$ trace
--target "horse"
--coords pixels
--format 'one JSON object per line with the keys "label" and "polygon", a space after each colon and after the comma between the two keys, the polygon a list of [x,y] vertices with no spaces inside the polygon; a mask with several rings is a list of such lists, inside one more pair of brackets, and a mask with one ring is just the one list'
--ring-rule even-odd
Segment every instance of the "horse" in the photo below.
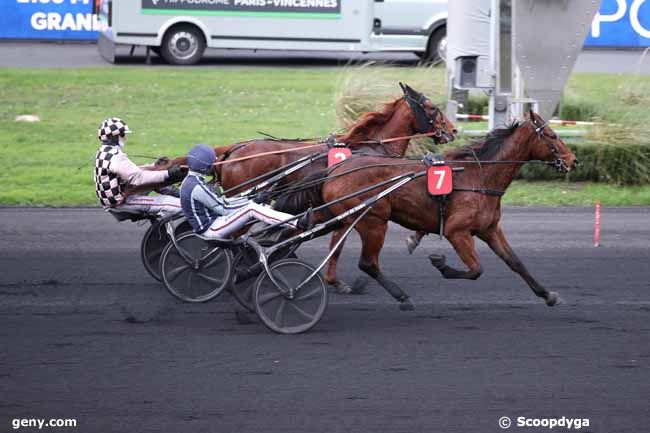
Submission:
{"label": "horse", "polygon": [[[435,144],[444,144],[453,140],[457,132],[455,126],[429,98],[405,84],[399,83],[404,95],[385,105],[382,111],[364,113],[350,129],[335,139],[340,143],[347,144],[350,150],[382,155],[404,157],[411,137],[416,134],[430,134]],[[242,189],[237,186],[248,180],[268,173],[310,154],[328,151],[328,144],[324,142],[315,143],[315,147],[292,151],[291,148],[304,147],[309,142],[292,140],[254,140],[215,148],[220,163],[216,168],[216,174],[222,186],[231,195]],[[310,174],[326,168],[326,159],[320,159],[293,173],[279,182],[278,186],[300,181]],[[326,278],[326,282],[342,294],[352,293],[353,289],[346,283],[336,278],[333,272],[334,278]],[[186,164],[186,157],[179,157],[155,169],[165,169],[174,164]],[[343,245],[341,245],[330,262],[331,269],[336,269],[336,263]],[[337,243],[343,232],[335,231],[332,237],[331,248]],[[264,152],[284,152],[261,157],[253,157]]]}
{"label": "horse", "polygon": [[[336,137],[336,141],[346,145],[352,150],[385,155],[404,156],[412,136],[418,134],[430,134],[435,144],[444,144],[452,141],[457,133],[455,126],[431,100],[406,84],[399,83],[404,95],[386,104],[382,111],[365,113],[344,133]],[[214,148],[220,164],[215,168],[215,173],[224,189],[234,194],[241,189],[237,187],[248,180],[262,175],[311,154],[329,150],[327,141],[313,142],[307,140],[267,139],[257,139]],[[294,182],[315,171],[325,168],[326,161],[319,160],[284,178],[281,183]],[[157,165],[154,169],[162,170],[176,164],[187,165],[186,156],[181,156]],[[260,159],[254,156],[268,152],[279,152]],[[310,144],[314,146],[307,149],[290,150],[297,147],[305,147]],[[237,160],[229,164],[228,160]],[[395,138],[399,140],[386,141]]]}
{"label": "horse", "polygon": [[[404,95],[385,105],[383,111],[364,113],[347,132],[336,138],[338,142],[346,144],[352,150],[385,155],[404,156],[412,134],[434,134],[432,138],[435,144],[444,144],[453,140],[457,132],[453,124],[431,100],[403,83],[399,83]],[[217,169],[222,186],[226,189],[233,188],[251,178],[261,175],[312,153],[326,151],[327,143],[320,143],[318,147],[277,154],[262,158],[253,158],[233,164],[221,164]],[[296,141],[266,140],[254,140],[248,142],[240,143],[219,151],[224,153],[220,161],[254,156],[261,153],[288,150],[296,146]],[[284,179],[284,184],[302,179],[308,174],[325,167],[326,161],[320,160],[296,172]],[[402,137],[402,139],[384,142],[383,140]],[[298,147],[305,144],[299,141]]]}
{"label": "horse", "polygon": [[[433,254],[429,257],[431,264],[447,279],[478,279],[483,272],[475,246],[474,235],[485,242],[512,270],[520,275],[536,295],[544,299],[549,307],[558,303],[558,293],[547,290],[531,275],[509,245],[500,223],[501,213],[501,198],[524,163],[533,160],[541,160],[557,166],[558,170],[567,172],[578,164],[576,157],[565,144],[539,115],[530,111],[524,120],[490,132],[486,137],[467,146],[447,151],[443,155],[447,165],[464,167],[463,171],[454,173],[454,190],[447,196],[443,235],[449,241],[467,269],[456,269],[447,265],[445,256]],[[360,269],[374,279],[400,302],[400,309],[409,310],[413,308],[407,294],[380,270],[379,255],[383,246],[389,220],[406,228],[427,233],[440,233],[440,202],[429,195],[425,175],[416,178],[374,204],[369,212],[355,227],[362,241],[362,250],[358,265]],[[320,197],[320,204],[327,203],[396,176],[426,169],[422,161],[368,156],[360,156],[344,161],[328,174],[316,174],[304,181],[321,176],[325,181],[289,196],[280,197],[276,205],[280,210],[286,201],[304,201],[304,197]],[[353,208],[380,191],[372,190],[329,206],[315,213],[317,223]],[[355,215],[344,219],[340,231],[348,228]],[[350,174],[336,176],[344,171]]]}

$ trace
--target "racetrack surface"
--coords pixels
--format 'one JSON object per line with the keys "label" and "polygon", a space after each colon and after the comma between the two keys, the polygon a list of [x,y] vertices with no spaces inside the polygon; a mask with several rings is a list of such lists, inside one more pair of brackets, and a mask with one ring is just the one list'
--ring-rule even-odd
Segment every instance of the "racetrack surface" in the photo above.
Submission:
{"label": "racetrack surface", "polygon": [[[179,304],[146,274],[139,261],[139,241],[146,227],[115,222],[111,216],[97,209],[0,209],[0,431],[11,431],[12,418],[76,418],[78,432],[499,432],[498,418],[508,415],[514,422],[509,431],[544,432],[549,428],[516,427],[516,418],[589,418],[590,425],[579,432],[647,432],[650,425],[650,267],[650,208],[603,209],[601,249],[592,247],[593,209],[505,208],[503,225],[513,247],[539,281],[561,294],[564,304],[548,309],[493,253],[480,244],[484,275],[477,281],[443,280],[426,258],[432,252],[447,254],[452,266],[460,263],[447,243],[429,236],[412,257],[404,249],[405,230],[392,225],[382,257],[383,270],[409,292],[417,306],[415,312],[402,312],[382,289],[372,283],[366,296],[332,296],[325,317],[310,333],[294,336],[276,336],[255,320],[248,324],[237,323],[232,303],[225,294],[219,301],[198,305]],[[351,281],[360,274],[355,265],[360,249],[356,234],[348,243],[341,262],[341,276]],[[327,238],[304,244],[298,255],[314,264],[326,253]]]}

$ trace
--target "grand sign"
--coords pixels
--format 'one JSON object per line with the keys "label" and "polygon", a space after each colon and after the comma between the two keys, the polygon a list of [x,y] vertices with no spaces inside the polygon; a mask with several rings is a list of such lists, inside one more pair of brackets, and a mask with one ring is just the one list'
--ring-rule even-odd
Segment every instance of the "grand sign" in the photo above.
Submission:
{"label": "grand sign", "polygon": [[96,15],[92,14],[93,6],[93,0],[2,0],[2,10],[0,14],[0,38],[23,39],[84,40],[95,40],[101,27]]}

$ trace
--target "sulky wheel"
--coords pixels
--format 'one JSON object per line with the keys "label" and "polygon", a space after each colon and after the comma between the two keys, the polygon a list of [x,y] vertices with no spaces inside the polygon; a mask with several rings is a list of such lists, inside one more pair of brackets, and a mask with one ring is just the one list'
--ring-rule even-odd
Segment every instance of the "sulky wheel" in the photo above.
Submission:
{"label": "sulky wheel", "polygon": [[230,251],[210,245],[208,241],[193,233],[187,233],[177,239],[178,248],[171,241],[165,248],[160,259],[160,266],[163,283],[172,295],[185,302],[206,302],[218,296],[230,283],[232,271],[232,256]]}
{"label": "sulky wheel", "polygon": [[[169,243],[169,238],[163,224],[158,221],[154,221],[150,226],[143,237],[141,244],[141,258],[146,271],[156,280],[161,281],[160,268],[160,258],[165,247]],[[175,228],[175,232],[176,238],[192,229],[186,219]]]}
{"label": "sulky wheel", "polygon": [[238,303],[250,312],[254,312],[255,309],[253,301],[254,279],[260,272],[255,270],[254,266],[261,266],[256,253],[251,248],[242,248],[234,258],[233,267],[235,276],[233,279],[231,293]]}
{"label": "sulky wheel", "polygon": [[142,262],[147,272],[156,280],[161,281],[161,277],[159,269],[160,258],[163,251],[169,240],[169,238],[163,226],[157,221],[152,223],[146,232],[142,240],[140,249]]}
{"label": "sulky wheel", "polygon": [[[253,249],[244,247],[236,255],[233,262],[234,275],[231,293],[238,303],[250,312],[255,312],[255,308],[253,300],[253,295],[255,284],[255,279],[263,269],[257,254]],[[281,249],[272,254],[268,259],[271,264],[280,259],[287,257],[297,258],[293,249]]]}
{"label": "sulky wheel", "polygon": [[255,283],[253,298],[257,315],[266,326],[273,331],[284,334],[294,334],[304,332],[316,325],[323,315],[328,305],[328,295],[326,287],[318,272],[295,293],[292,299],[290,295],[290,288],[295,289],[310,275],[314,272],[315,268],[299,259],[287,258],[278,261],[269,265],[270,272],[281,287],[277,287],[265,272],[260,275]]}

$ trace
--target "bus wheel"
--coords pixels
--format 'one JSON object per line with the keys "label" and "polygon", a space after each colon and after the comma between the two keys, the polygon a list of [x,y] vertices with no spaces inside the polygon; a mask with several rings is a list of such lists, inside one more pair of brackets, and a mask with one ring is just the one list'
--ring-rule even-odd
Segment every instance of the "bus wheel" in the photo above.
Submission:
{"label": "bus wheel", "polygon": [[160,51],[162,56],[168,63],[180,65],[189,65],[197,63],[203,55],[206,45],[203,35],[198,28],[188,25],[174,26],[166,32]]}

